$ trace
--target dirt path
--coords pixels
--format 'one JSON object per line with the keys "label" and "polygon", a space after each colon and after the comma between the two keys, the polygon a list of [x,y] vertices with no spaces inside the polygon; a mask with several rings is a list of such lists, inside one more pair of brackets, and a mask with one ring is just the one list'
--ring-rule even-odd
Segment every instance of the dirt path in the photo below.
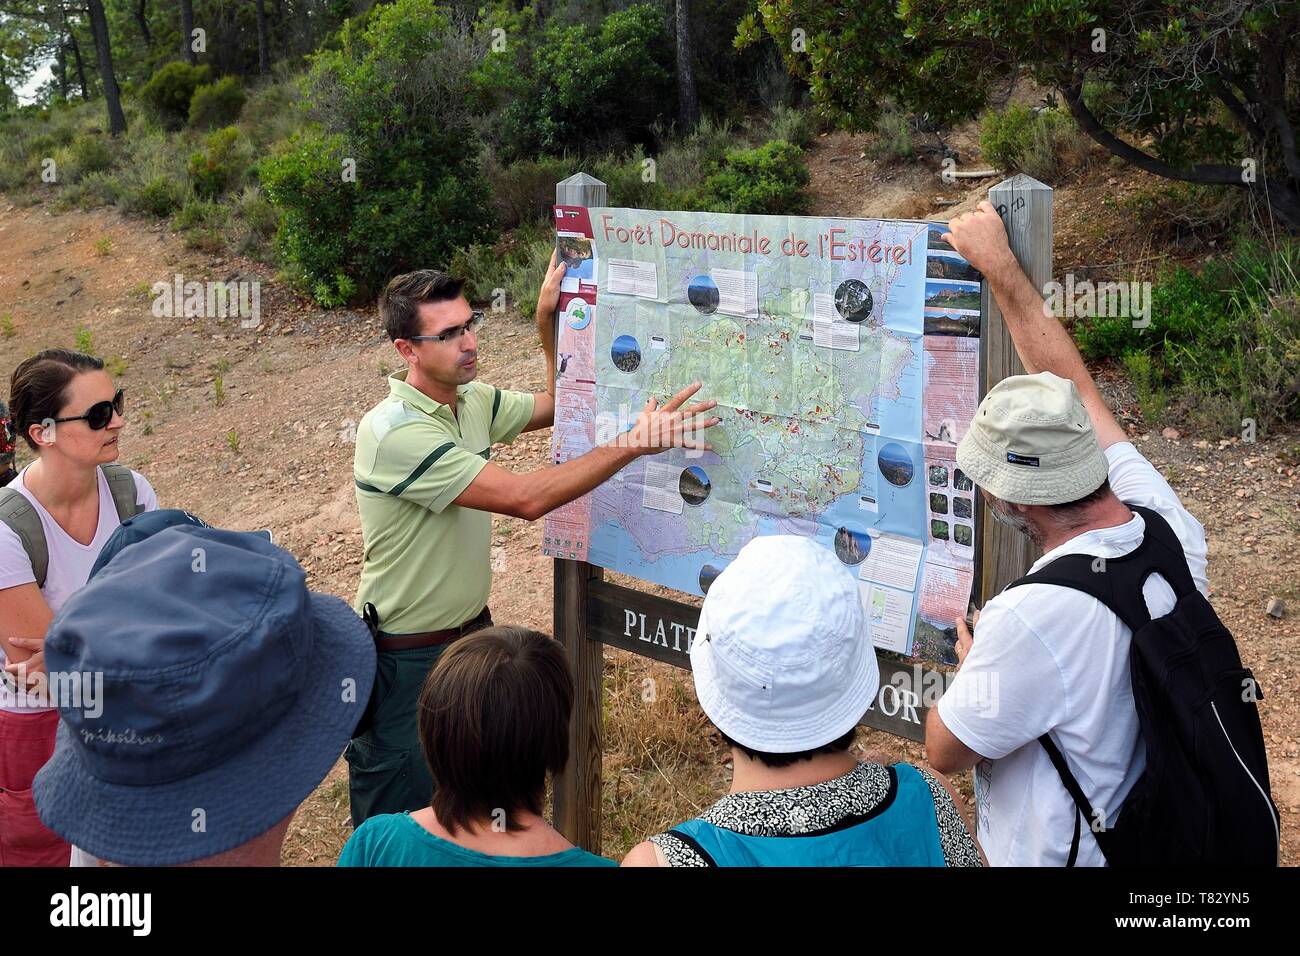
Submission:
{"label": "dirt path", "polygon": [[[385,392],[384,373],[398,361],[371,310],[320,312],[288,293],[263,266],[188,252],[174,234],[106,211],[52,215],[39,206],[18,209],[0,196],[0,317],[12,315],[13,335],[0,337],[0,374],[6,384],[16,362],[46,346],[73,346],[79,327],[89,331],[96,352],[116,361],[115,373],[127,391],[130,423],[121,459],[150,478],[164,506],[185,507],[221,526],[242,529],[267,527],[307,568],[310,586],[352,600],[359,570],[361,539],[351,480],[350,428]],[[1300,861],[1300,839],[1293,825],[1300,810],[1300,712],[1295,693],[1300,591],[1292,551],[1300,526],[1296,439],[1221,446],[1144,434],[1138,447],[1161,467],[1210,534],[1213,598],[1265,690],[1263,712],[1275,797],[1283,813],[1286,861]],[[617,857],[646,835],[707,807],[726,785],[727,753],[706,732],[687,674],[615,650],[606,653],[605,853]],[[852,170],[861,144],[838,134],[814,147],[812,160],[817,213],[926,217],[937,210],[926,199],[938,177],[920,164],[899,171],[896,190],[878,189],[879,169]],[[541,524],[495,517],[493,544],[504,549],[505,568],[496,575],[491,604],[498,619],[550,630],[551,562],[540,554]],[[262,327],[248,331],[236,321],[154,317],[148,287],[179,274],[188,280],[246,278],[262,281]],[[296,815],[283,858],[293,865],[332,865],[349,831],[345,768],[341,762]],[[544,368],[529,321],[515,315],[491,320],[484,337],[481,378],[503,387],[540,390]],[[522,472],[546,467],[550,433],[541,431],[497,452],[496,461]],[[922,748],[878,733],[864,733],[862,745],[900,759],[920,760]],[[1282,621],[1262,613],[1269,595],[1282,596],[1290,609]],[[1118,403],[1132,405],[1120,382],[1110,387]],[[962,205],[974,202],[983,191],[973,183]],[[1068,250],[1075,237],[1062,235],[1057,244]],[[658,690],[647,701],[646,679]]]}

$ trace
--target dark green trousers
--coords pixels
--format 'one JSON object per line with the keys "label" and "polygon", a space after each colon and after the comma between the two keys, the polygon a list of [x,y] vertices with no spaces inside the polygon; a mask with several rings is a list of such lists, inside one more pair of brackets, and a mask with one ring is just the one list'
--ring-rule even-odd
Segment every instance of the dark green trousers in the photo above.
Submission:
{"label": "dark green trousers", "polygon": [[397,651],[378,652],[374,699],[376,706],[372,723],[366,731],[350,741],[345,753],[349,768],[349,794],[354,828],[373,815],[416,810],[429,805],[432,797],[433,782],[419,744],[416,714],[417,699],[426,677],[447,645]]}

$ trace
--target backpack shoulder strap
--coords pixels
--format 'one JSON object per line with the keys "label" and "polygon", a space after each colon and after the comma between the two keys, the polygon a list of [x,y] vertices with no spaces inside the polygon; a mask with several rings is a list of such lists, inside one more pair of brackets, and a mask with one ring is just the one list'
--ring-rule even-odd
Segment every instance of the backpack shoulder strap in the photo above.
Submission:
{"label": "backpack shoulder strap", "polygon": [[1069,768],[1064,756],[1049,734],[1045,733],[1039,738],[1039,742],[1046,752],[1076,807],[1075,823],[1071,846],[1066,866],[1074,867],[1077,859],[1081,834],[1080,815],[1089,823],[1089,829],[1093,831],[1104,858],[1108,854],[1099,832],[1093,829],[1092,824],[1095,819],[1092,806]]}
{"label": "backpack shoulder strap", "polygon": [[1145,528],[1142,542],[1130,553],[1114,558],[1103,558],[1088,554],[1070,554],[1059,557],[1041,569],[1011,583],[1008,588],[1034,583],[1064,586],[1088,594],[1104,604],[1134,632],[1152,620],[1141,590],[1147,578],[1158,571],[1168,582],[1178,597],[1182,598],[1196,590],[1181,544],[1166,520],[1157,511],[1129,504],[1132,511],[1143,517]]}
{"label": "backpack shoulder strap", "polygon": [[133,474],[128,467],[115,463],[100,465],[108,482],[110,492],[121,523],[140,513],[143,509],[136,499],[136,488]]}
{"label": "backpack shoulder strap", "polygon": [[716,868],[717,864],[714,859],[695,838],[679,828],[674,828],[665,832],[680,841],[688,847],[700,857],[705,867]]}
{"label": "backpack shoulder strap", "polygon": [[31,563],[38,588],[43,588],[47,579],[49,557],[48,546],[39,515],[25,496],[13,487],[0,488],[0,522],[6,525],[18,536]]}

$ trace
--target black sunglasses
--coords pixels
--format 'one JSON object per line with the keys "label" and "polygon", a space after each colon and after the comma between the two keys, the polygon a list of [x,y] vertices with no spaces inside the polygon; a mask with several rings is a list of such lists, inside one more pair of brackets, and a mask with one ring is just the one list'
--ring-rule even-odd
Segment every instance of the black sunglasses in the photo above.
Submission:
{"label": "black sunglasses", "polygon": [[91,430],[101,430],[107,427],[113,417],[114,412],[121,416],[124,411],[124,393],[123,389],[117,389],[113,399],[100,402],[93,405],[83,415],[52,419],[54,423],[62,423],[81,420],[85,420]]}

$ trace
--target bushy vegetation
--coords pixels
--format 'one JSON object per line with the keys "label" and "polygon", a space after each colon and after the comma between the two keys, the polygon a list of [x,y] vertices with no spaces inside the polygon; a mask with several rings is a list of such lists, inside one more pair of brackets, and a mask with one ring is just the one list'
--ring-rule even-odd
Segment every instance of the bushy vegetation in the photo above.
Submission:
{"label": "bushy vegetation", "polygon": [[1242,419],[1253,418],[1262,432],[1300,417],[1300,243],[1287,240],[1274,248],[1246,238],[1238,242],[1230,256],[1208,262],[1199,271],[1178,267],[1161,274],[1152,291],[1150,326],[1136,329],[1130,317],[1079,319],[1074,332],[1087,359],[1121,358],[1135,385],[1145,413],[1159,416],[1170,399],[1179,402],[1189,417],[1225,433],[1239,433]]}
{"label": "bushy vegetation", "polygon": [[149,80],[140,91],[141,99],[149,106],[160,123],[167,129],[179,129],[189,118],[192,99],[197,89],[211,82],[211,69],[207,65],[193,66],[183,62],[177,61],[166,65]]}
{"label": "bushy vegetation", "polygon": [[206,129],[233,124],[237,120],[246,100],[246,95],[240,82],[235,77],[224,77],[215,83],[200,86],[194,92],[189,105],[188,122],[191,127]]}
{"label": "bushy vegetation", "polygon": [[724,212],[738,212],[758,214],[797,214],[806,210],[807,198],[804,190],[809,181],[809,172],[799,147],[785,141],[771,141],[758,148],[729,151],[717,169],[706,179],[692,203],[693,208]]}
{"label": "bushy vegetation", "polygon": [[1059,183],[1068,172],[1079,169],[1086,159],[1091,142],[1079,129],[1068,113],[1056,108],[1033,109],[1023,104],[1013,104],[1003,111],[990,111],[984,115],[981,125],[981,148],[984,159],[1008,172],[1022,172],[1048,184]]}

